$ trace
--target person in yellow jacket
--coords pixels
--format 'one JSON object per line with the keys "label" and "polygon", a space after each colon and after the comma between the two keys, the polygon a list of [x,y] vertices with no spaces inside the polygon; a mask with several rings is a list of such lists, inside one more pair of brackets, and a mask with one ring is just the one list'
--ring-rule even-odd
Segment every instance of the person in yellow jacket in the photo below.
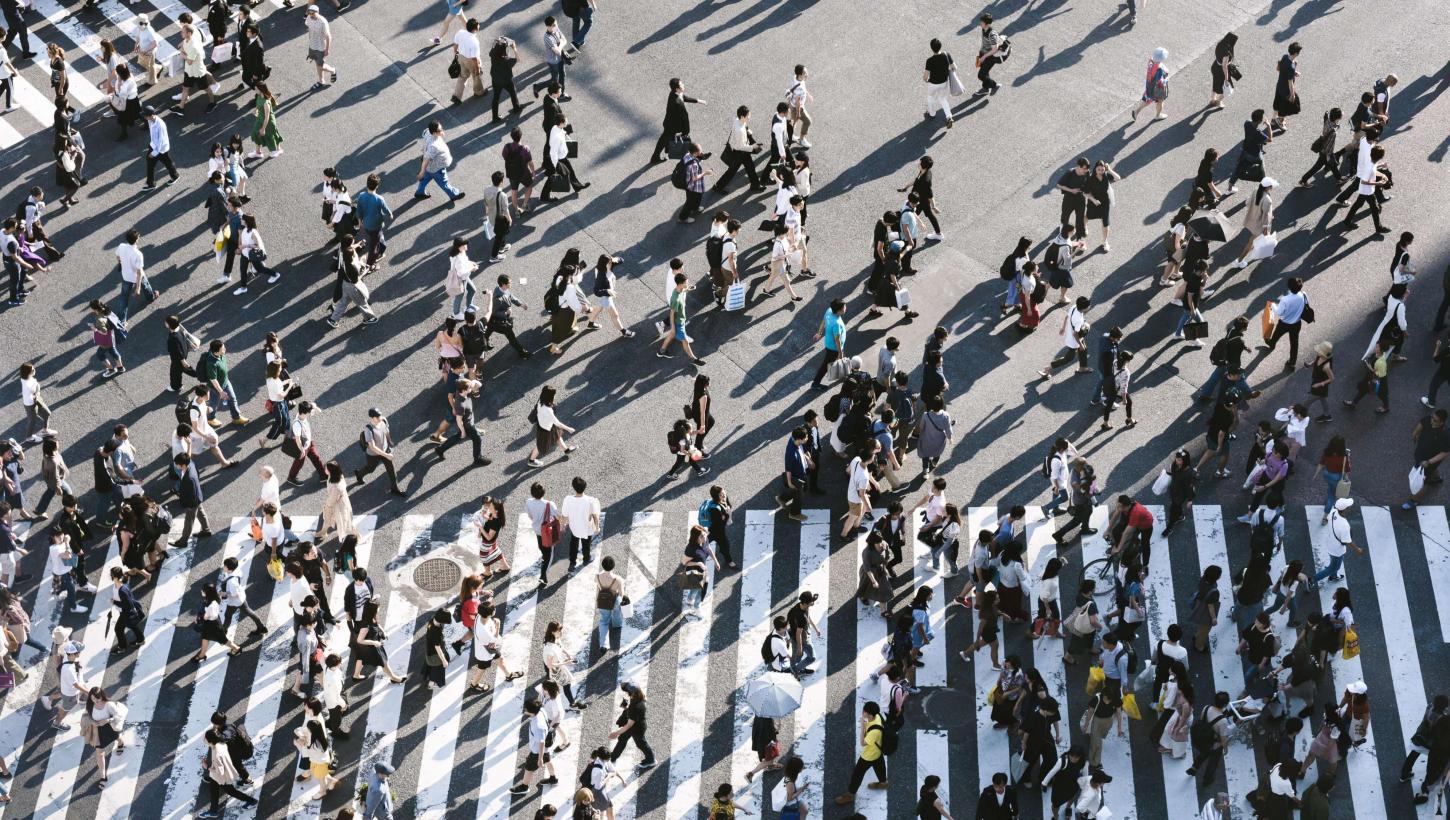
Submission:
{"label": "person in yellow jacket", "polygon": [[887,730],[882,718],[880,706],[875,701],[868,701],[863,707],[861,715],[861,752],[852,772],[848,791],[835,798],[835,804],[844,806],[854,802],[856,793],[868,769],[874,770],[877,778],[876,782],[868,784],[869,788],[883,790],[888,788],[886,758],[886,753],[883,746]]}

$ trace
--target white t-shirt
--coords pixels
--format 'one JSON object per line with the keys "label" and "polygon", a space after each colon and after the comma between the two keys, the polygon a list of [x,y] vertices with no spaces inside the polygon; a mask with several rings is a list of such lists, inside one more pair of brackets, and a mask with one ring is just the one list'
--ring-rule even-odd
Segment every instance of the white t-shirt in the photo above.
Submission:
{"label": "white t-shirt", "polygon": [[312,593],[310,585],[305,578],[293,579],[288,578],[290,582],[288,592],[290,605],[294,614],[301,616],[306,609],[301,605],[303,600]]}
{"label": "white t-shirt", "polygon": [[925,513],[927,522],[935,521],[945,515],[945,509],[947,502],[944,493],[931,493],[928,498],[925,509]]}
{"label": "white t-shirt", "polygon": [[776,216],[781,216],[790,210],[790,198],[798,193],[794,186],[780,186],[777,191],[775,201],[775,212]]}
{"label": "white t-shirt", "polygon": [[239,574],[228,574],[223,578],[222,593],[224,602],[230,607],[240,606],[245,603],[243,596],[243,587]]}
{"label": "white t-shirt", "polygon": [[291,434],[295,437],[300,437],[304,449],[313,442],[313,437],[309,420],[298,418],[292,422]]}
{"label": "white t-shirt", "polygon": [[863,495],[869,488],[869,474],[860,457],[855,457],[851,463],[847,497],[848,503],[860,503]]}
{"label": "white t-shirt", "polygon": [[22,392],[22,404],[27,407],[34,406],[39,388],[39,383],[37,378],[33,377],[19,379]]}
{"label": "white t-shirt", "polygon": [[281,544],[285,536],[285,529],[279,512],[270,522],[265,520],[262,525],[263,537],[264,543],[268,545],[277,544]]}
{"label": "white t-shirt", "polygon": [[56,576],[64,575],[70,572],[71,567],[60,557],[69,550],[69,546],[64,542],[52,543],[49,548],[48,569],[51,575]]}
{"label": "white t-shirt", "polygon": [[476,60],[480,58],[481,52],[481,47],[476,34],[464,30],[457,33],[454,38],[454,44],[458,49],[458,57],[462,60]]}
{"label": "white t-shirt", "polygon": [[265,382],[265,387],[268,400],[275,402],[273,403],[285,401],[286,391],[283,385],[283,380],[279,378],[268,378]]}
{"label": "white t-shirt", "polygon": [[560,514],[567,522],[570,533],[576,537],[583,538],[591,537],[598,533],[594,523],[590,520],[591,516],[598,517],[601,512],[600,504],[597,498],[586,495],[572,495],[565,498],[561,504]]}
{"label": "white t-shirt", "polygon": [[1086,321],[1084,313],[1073,306],[1069,312],[1067,322],[1063,334],[1063,346],[1073,349],[1077,349],[1082,345],[1081,332]]}
{"label": "white t-shirt", "polygon": [[541,711],[529,718],[528,735],[528,746],[530,754],[543,754],[544,746],[548,731],[548,723]]}
{"label": "white t-shirt", "polygon": [[339,708],[344,706],[342,672],[342,666],[329,668],[325,667],[322,676],[322,701],[327,709]]}
{"label": "white t-shirt", "polygon": [[1346,550],[1346,544],[1352,541],[1352,533],[1349,521],[1342,516],[1338,510],[1332,510],[1330,517],[1330,524],[1333,537],[1326,542],[1327,555],[1331,558],[1343,556]]}
{"label": "white t-shirt", "polygon": [[59,676],[61,694],[66,697],[78,697],[81,689],[84,685],[79,664],[68,661],[61,664]]}
{"label": "white t-shirt", "polygon": [[479,618],[475,623],[475,628],[473,632],[473,642],[474,656],[481,660],[491,660],[498,656],[487,647],[492,644],[497,644],[499,637],[498,621],[494,618]]}
{"label": "white t-shirt", "polygon": [[557,423],[557,418],[552,408],[539,402],[536,406],[536,415],[540,429],[547,431],[552,430]]}
{"label": "white t-shirt", "polygon": [[120,263],[121,278],[128,283],[133,283],[137,282],[138,274],[144,269],[144,257],[141,251],[135,246],[128,243],[122,243],[117,248],[116,254]]}

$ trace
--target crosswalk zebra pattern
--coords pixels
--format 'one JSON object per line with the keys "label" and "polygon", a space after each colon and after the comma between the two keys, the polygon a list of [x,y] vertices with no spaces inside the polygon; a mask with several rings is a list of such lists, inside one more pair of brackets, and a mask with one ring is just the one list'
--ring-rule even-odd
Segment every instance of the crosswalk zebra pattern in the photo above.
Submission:
{"label": "crosswalk zebra pattern", "polygon": [[[741,569],[718,572],[696,602],[673,580],[694,513],[614,512],[590,564],[540,590],[541,557],[527,516],[510,521],[511,571],[488,581],[503,627],[503,656],[520,681],[491,669],[486,695],[465,690],[467,650],[447,667],[447,685],[434,691],[422,682],[421,634],[433,610],[399,589],[380,589],[388,661],[409,680],[397,685],[380,676],[347,684],[349,740],[339,743],[339,788],[320,801],[315,780],[297,781],[292,738],[302,707],[288,692],[296,672],[287,584],[271,582],[246,518],[235,518],[224,536],[173,550],[153,581],[136,587],[146,613],[145,645],[108,661],[110,586],[74,602],[57,600],[42,583],[30,602],[37,636],[59,623],[74,627],[87,682],[102,685],[125,707],[127,752],[112,757],[104,789],[73,717],[57,732],[35,699],[54,685],[54,674],[31,648],[20,653],[31,674],[0,701],[0,754],[15,773],[1,817],[186,818],[206,808],[201,736],[216,709],[245,724],[257,748],[248,763],[260,807],[228,806],[228,817],[330,817],[354,795],[361,776],[380,760],[399,766],[394,785],[401,817],[530,818],[543,800],[567,812],[590,749],[610,745],[620,681],[643,686],[652,705],[648,736],[659,766],[636,772],[641,754],[630,745],[616,764],[625,782],[610,793],[618,818],[700,818],[719,783],[730,782],[738,802],[772,818],[778,773],[744,777],[757,763],[743,686],[762,671],[759,653],[772,617],[784,613],[805,589],[818,594],[815,674],[804,676],[802,706],[779,724],[782,747],[805,762],[812,787],[802,796],[812,817],[831,816],[855,758],[861,706],[876,698],[888,626],[853,594],[864,538],[837,540],[832,512],[817,508],[800,525],[761,509],[736,512],[730,534]],[[1422,757],[1410,786],[1397,780],[1407,743],[1447,667],[1445,617],[1450,525],[1440,507],[1409,512],[1366,506],[1351,517],[1355,537],[1369,553],[1345,565],[1363,652],[1357,659],[1335,657],[1319,697],[1334,700],[1351,681],[1365,680],[1372,698],[1370,735],[1342,763],[1334,817],[1432,817],[1436,805],[1413,806],[1411,789],[1425,776]],[[929,550],[914,539],[893,591],[899,611],[919,585],[935,589],[927,612],[938,638],[927,646],[898,752],[888,761],[888,788],[860,790],[853,808],[872,820],[910,816],[921,778],[934,773],[954,814],[968,816],[980,791],[1017,751],[1017,740],[992,726],[985,694],[997,680],[984,652],[964,662],[978,615],[950,603],[963,582],[931,568]],[[1159,754],[1149,736],[1153,712],[1104,740],[1103,765],[1114,778],[1107,801],[1116,818],[1190,820],[1215,792],[1226,791],[1245,815],[1244,796],[1268,775],[1265,760],[1239,729],[1215,778],[1198,784],[1184,772],[1188,761]],[[1142,658],[1173,622],[1185,622],[1200,572],[1213,563],[1226,568],[1221,594],[1248,553],[1248,530],[1225,508],[1201,504],[1169,539],[1160,507],[1146,587],[1148,617],[1136,648]],[[591,702],[559,726],[570,747],[553,759],[560,782],[514,796],[524,755],[523,703],[537,696],[544,669],[537,648],[553,620],[562,623],[565,649],[576,654],[578,687]],[[360,515],[358,559],[381,584],[400,564],[432,555],[474,553],[477,539],[466,520],[409,514],[392,523]],[[222,646],[194,666],[198,638],[189,628],[201,581],[214,581],[222,557],[236,557],[265,630],[260,640],[248,640],[249,623],[231,626],[243,654],[230,658]],[[1087,704],[1084,667],[1063,667],[1061,642],[1004,624],[1002,650],[1037,668],[1063,709],[1058,750],[1084,739],[1077,719]],[[1066,561],[1060,607],[1068,610],[1084,563],[1106,554],[1102,535],[1060,547],[1039,507],[1028,507],[1025,558],[1034,580],[1053,556]],[[1244,687],[1233,622],[1226,612],[1211,632],[1209,653],[1189,658],[1197,690],[1237,693]],[[634,610],[598,652],[593,573],[602,555],[613,556]],[[1328,531],[1317,507],[1291,511],[1275,572],[1289,560],[1326,564]],[[964,534],[994,527],[1003,507],[969,507]],[[1304,594],[1300,616],[1328,607],[1335,583]],[[1024,818],[1050,817],[1047,796],[1020,794]],[[346,627],[327,633],[327,650],[348,657]],[[112,538],[92,580],[121,562]],[[293,529],[306,539],[319,522],[295,515]],[[345,579],[327,589],[334,611],[341,611]],[[1286,635],[1287,612],[1273,615],[1275,628]],[[1091,525],[1105,529],[1108,510],[1098,509]],[[40,531],[20,527],[32,547]]]}

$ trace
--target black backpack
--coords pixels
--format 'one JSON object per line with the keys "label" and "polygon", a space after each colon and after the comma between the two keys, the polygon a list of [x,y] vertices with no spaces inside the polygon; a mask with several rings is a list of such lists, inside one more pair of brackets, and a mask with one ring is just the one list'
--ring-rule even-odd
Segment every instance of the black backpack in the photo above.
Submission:
{"label": "black backpack", "polygon": [[883,722],[883,725],[875,727],[881,734],[880,741],[881,748],[883,755],[890,757],[896,752],[899,746],[899,734],[893,729],[888,729]]}
{"label": "black backpack", "polygon": [[576,17],[582,12],[585,0],[562,0],[561,5],[562,11],[565,16],[572,18]]}
{"label": "black backpack", "polygon": [[1041,474],[1044,479],[1051,481],[1052,473],[1052,464],[1057,454],[1055,446],[1049,448],[1048,452],[1043,460],[1041,468]]}
{"label": "black backpack", "polygon": [[1215,343],[1210,352],[1210,363],[1218,367],[1227,365],[1227,355],[1226,350],[1229,338],[1225,337]]}
{"label": "black backpack", "polygon": [[840,419],[841,411],[841,401],[840,397],[833,396],[826,404],[823,415],[827,421],[834,423]]}
{"label": "black backpack", "polygon": [[673,169],[671,177],[671,182],[674,188],[680,190],[686,190],[688,178],[686,167],[686,162],[683,157]]}
{"label": "black backpack", "polygon": [[543,302],[545,310],[550,313],[557,312],[560,308],[560,293],[555,287],[551,286],[545,293]]}
{"label": "black backpack", "polygon": [[706,240],[705,251],[707,262],[712,269],[723,267],[723,247],[725,240],[724,235],[718,236],[711,236]]}
{"label": "black backpack", "polygon": [[1226,718],[1226,712],[1209,721],[1206,714],[1209,707],[1205,706],[1200,712],[1198,719],[1193,722],[1190,729],[1190,740],[1193,747],[1197,750],[1207,749],[1215,742],[1216,736],[1214,725]]}
{"label": "black backpack", "polygon": [[[1114,656],[1114,661],[1124,653],[1127,653],[1127,671],[1129,675],[1135,675],[1138,671],[1138,657],[1131,647],[1126,645]],[[1125,681],[1124,684],[1131,684],[1131,682]]]}
{"label": "black backpack", "polygon": [[192,422],[190,413],[194,405],[194,398],[192,394],[188,392],[179,399],[174,409],[175,415],[178,423],[190,425]]}
{"label": "black backpack", "polygon": [[1003,280],[1009,281],[1015,278],[1017,272],[1016,267],[1016,255],[1009,255],[1004,259],[999,268],[999,277]]}
{"label": "black backpack", "polygon": [[1271,555],[1275,547],[1275,525],[1279,517],[1279,512],[1275,511],[1272,518],[1267,518],[1261,515],[1258,521],[1254,523],[1250,535],[1250,547],[1256,554]]}
{"label": "black backpack", "polygon": [[255,753],[255,744],[243,725],[235,724],[230,727],[233,735],[227,741],[229,750],[234,752],[244,759],[249,758]]}
{"label": "black backpack", "polygon": [[766,638],[761,647],[761,653],[763,661],[766,665],[770,665],[775,662],[776,657],[771,646],[774,633],[770,633]]}

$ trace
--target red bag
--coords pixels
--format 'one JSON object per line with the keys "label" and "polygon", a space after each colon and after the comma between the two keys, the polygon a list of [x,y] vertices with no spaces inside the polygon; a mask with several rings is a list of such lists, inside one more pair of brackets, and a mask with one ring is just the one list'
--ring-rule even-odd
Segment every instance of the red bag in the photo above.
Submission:
{"label": "red bag", "polygon": [[544,549],[551,549],[560,540],[560,523],[553,513],[554,509],[553,503],[547,503],[543,521],[540,528],[540,537]]}

